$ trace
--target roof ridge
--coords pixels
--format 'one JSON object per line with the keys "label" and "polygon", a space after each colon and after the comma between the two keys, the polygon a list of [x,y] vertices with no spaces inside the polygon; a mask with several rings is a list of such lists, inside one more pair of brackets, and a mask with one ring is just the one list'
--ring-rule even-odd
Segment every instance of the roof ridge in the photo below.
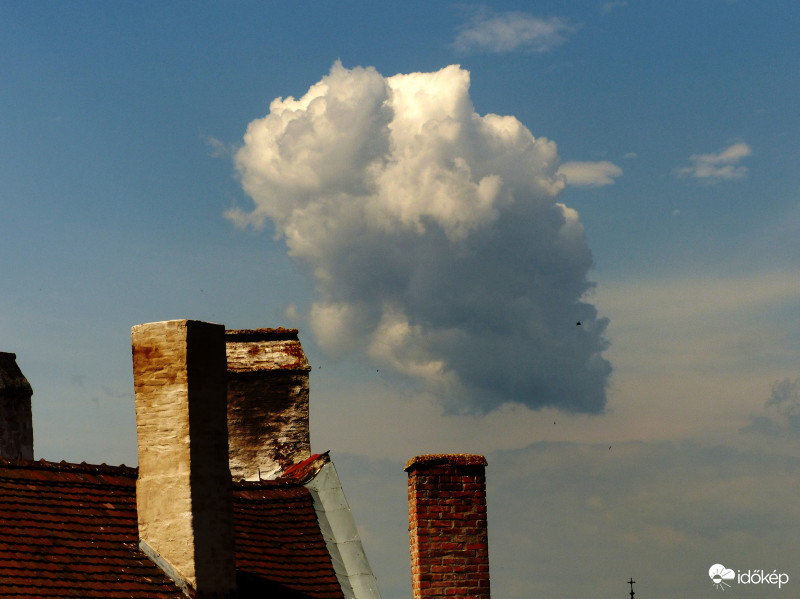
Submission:
{"label": "roof ridge", "polygon": [[303,486],[303,482],[299,480],[292,478],[277,477],[272,479],[248,480],[233,480],[234,489],[258,489],[268,487],[284,487],[288,488],[295,487],[299,487]]}
{"label": "roof ridge", "polygon": [[16,469],[32,469],[62,472],[84,473],[91,474],[111,474],[135,476],[138,474],[138,468],[128,466],[124,464],[117,466],[109,465],[105,463],[99,464],[90,464],[84,461],[80,463],[71,463],[63,460],[59,462],[54,462],[43,459],[37,460],[9,459],[0,457],[0,467]]}

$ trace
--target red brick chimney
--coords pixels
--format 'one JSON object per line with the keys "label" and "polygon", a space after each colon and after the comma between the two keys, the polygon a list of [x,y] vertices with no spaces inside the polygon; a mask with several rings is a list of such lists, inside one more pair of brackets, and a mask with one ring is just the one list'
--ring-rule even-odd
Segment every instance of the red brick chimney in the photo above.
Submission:
{"label": "red brick chimney", "polygon": [[227,375],[224,326],[191,320],[177,320],[138,325],[131,328],[139,463],[136,491],[140,548],[190,596],[201,598],[228,598],[234,596],[236,585],[232,484],[228,464],[226,401]]}
{"label": "red brick chimney", "polygon": [[31,386],[16,363],[16,357],[15,353],[0,352],[0,458],[33,460],[33,436],[31,402],[32,392]]}
{"label": "red brick chimney", "polygon": [[486,461],[483,456],[464,454],[417,455],[404,466],[408,473],[409,519],[411,558],[412,590],[414,599],[450,598],[467,599],[486,599],[490,598],[485,473]]}
{"label": "red brick chimney", "polygon": [[253,479],[274,477],[287,468],[310,457],[309,412],[309,365],[300,343],[297,329],[278,329],[230,330],[225,331],[228,377],[228,427],[230,471],[234,479]]}

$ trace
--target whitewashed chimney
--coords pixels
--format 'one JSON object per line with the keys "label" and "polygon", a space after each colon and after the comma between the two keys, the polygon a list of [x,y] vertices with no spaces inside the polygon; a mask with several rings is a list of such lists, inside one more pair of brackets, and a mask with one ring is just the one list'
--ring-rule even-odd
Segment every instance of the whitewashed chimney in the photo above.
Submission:
{"label": "whitewashed chimney", "polygon": [[309,365],[300,343],[297,329],[226,330],[226,344],[228,379],[228,413],[229,467],[234,480],[274,477],[291,465],[310,457],[309,408]]}
{"label": "whitewashed chimney", "polygon": [[189,320],[176,320],[138,325],[132,328],[132,345],[139,458],[139,472],[136,489],[140,546],[188,595],[203,598],[234,597],[236,584],[234,532],[231,478],[228,465],[226,401],[227,375],[224,326]]}

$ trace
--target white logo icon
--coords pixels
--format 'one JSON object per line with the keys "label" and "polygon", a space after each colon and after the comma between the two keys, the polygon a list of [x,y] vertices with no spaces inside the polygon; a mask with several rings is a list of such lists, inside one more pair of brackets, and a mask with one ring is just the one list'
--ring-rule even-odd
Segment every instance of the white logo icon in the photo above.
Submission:
{"label": "white logo icon", "polygon": [[716,589],[725,590],[725,587],[730,587],[731,585],[724,581],[732,580],[736,577],[735,572],[731,569],[726,568],[721,564],[713,564],[709,570],[709,577],[711,578],[713,585]]}

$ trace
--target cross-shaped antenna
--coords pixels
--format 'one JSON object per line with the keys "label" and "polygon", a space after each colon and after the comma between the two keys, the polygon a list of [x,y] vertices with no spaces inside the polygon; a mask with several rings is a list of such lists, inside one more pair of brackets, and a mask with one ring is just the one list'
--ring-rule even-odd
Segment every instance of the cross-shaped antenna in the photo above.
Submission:
{"label": "cross-shaped antenna", "polygon": [[628,582],[629,585],[630,583],[631,589],[630,593],[631,599],[633,599],[635,592],[634,594],[633,586],[635,583],[635,581],[631,578]]}

